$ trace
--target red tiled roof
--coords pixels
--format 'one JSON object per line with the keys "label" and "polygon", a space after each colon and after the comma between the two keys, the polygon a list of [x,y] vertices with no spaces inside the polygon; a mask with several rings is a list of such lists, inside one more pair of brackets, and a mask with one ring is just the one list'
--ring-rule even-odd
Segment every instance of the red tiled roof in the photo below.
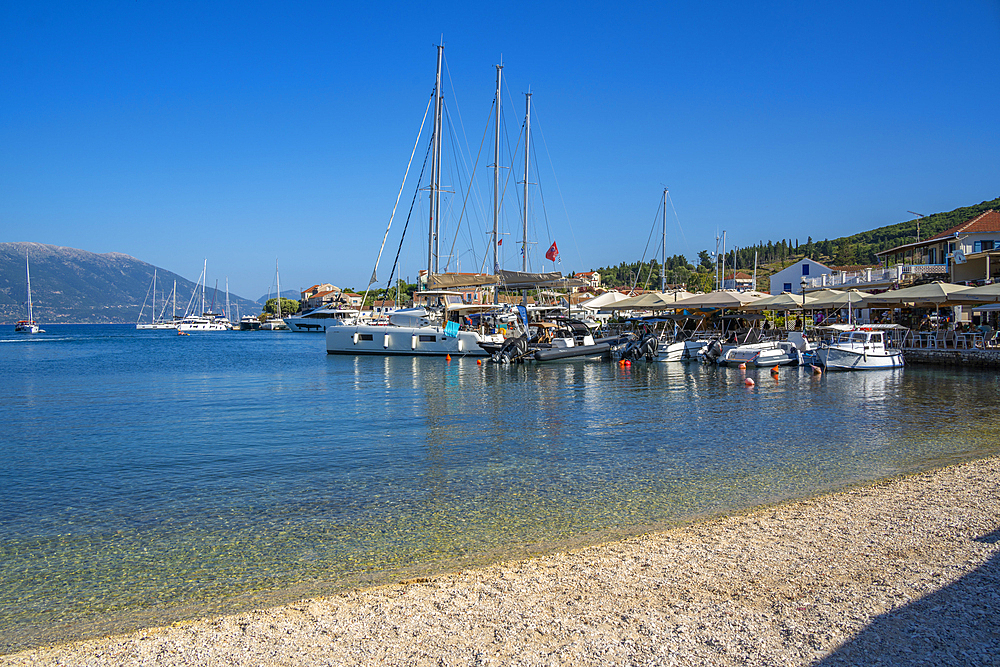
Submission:
{"label": "red tiled roof", "polygon": [[957,233],[961,234],[966,233],[977,233],[996,232],[1000,231],[1000,212],[991,209],[970,220],[957,226],[931,237],[928,241],[945,239],[953,236]]}

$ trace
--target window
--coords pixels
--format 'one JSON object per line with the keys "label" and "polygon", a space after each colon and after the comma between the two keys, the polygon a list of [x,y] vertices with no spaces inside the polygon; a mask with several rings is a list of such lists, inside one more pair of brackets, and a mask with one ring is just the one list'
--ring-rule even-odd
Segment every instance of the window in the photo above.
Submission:
{"label": "window", "polygon": [[811,275],[809,273],[809,266],[807,263],[803,263],[802,266],[802,275],[805,276]]}
{"label": "window", "polygon": [[995,249],[995,240],[985,240],[981,242],[983,251],[990,251]]}
{"label": "window", "polygon": [[373,335],[371,334],[359,334],[359,340],[362,341],[372,341],[373,339]]}
{"label": "window", "polygon": [[783,291],[786,292],[790,292],[792,291],[792,287],[791,283],[784,283],[783,287]]}
{"label": "window", "polygon": [[928,252],[928,264],[937,264],[937,258],[936,254],[937,248],[930,248]]}
{"label": "window", "polygon": [[436,341],[436,337],[432,335],[419,335],[419,339],[417,339],[421,342],[434,342]]}
{"label": "window", "polygon": [[982,241],[975,241],[973,245],[973,252],[979,252],[983,250],[982,245]]}

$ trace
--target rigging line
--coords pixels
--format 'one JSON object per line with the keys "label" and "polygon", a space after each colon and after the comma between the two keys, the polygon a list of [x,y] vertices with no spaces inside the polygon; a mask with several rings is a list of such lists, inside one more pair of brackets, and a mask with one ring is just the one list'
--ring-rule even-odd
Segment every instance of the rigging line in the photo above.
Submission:
{"label": "rigging line", "polygon": [[[456,231],[453,237],[453,242],[449,253],[449,257],[453,255],[456,241],[457,243],[458,233],[466,210],[468,199],[472,191],[472,185],[485,142],[486,137],[489,130],[489,121],[492,117],[493,110],[491,109],[474,165],[473,166],[472,176],[469,181],[469,186],[465,195]],[[470,225],[470,242],[473,246],[473,253],[475,253],[474,247],[475,242],[471,232],[471,222]],[[485,255],[489,253],[484,253],[484,267],[485,265]]]}
{"label": "rigging line", "polygon": [[555,181],[557,190],[563,207],[570,233],[579,257],[582,263],[582,256],[569,216],[568,210],[555,171],[545,136],[536,110],[534,116],[535,120],[534,123],[538,129],[545,147],[546,155],[553,170],[553,177]]}
{"label": "rigging line", "polygon": [[407,217],[394,261],[387,284],[387,290],[392,283],[392,279],[398,266],[399,259],[409,222],[421,191],[419,186],[422,180],[430,153],[433,142],[429,142],[421,169],[417,184]]}
{"label": "rigging line", "polygon": [[686,251],[689,256],[691,253],[690,248],[687,241],[680,223],[679,218],[672,202],[672,198],[670,197],[669,190],[667,190],[667,196],[670,203],[671,209],[673,210],[678,229],[681,235],[684,245]]}
{"label": "rigging line", "polygon": [[[508,169],[507,175],[504,181],[503,189],[501,195],[501,202],[503,201],[506,195],[506,191],[513,176],[513,169],[512,167]],[[504,125],[505,133],[507,139],[508,153],[512,164],[513,162],[513,156],[510,151],[509,135],[506,134],[506,125]],[[520,145],[521,132],[519,130],[518,141],[514,148],[514,154]],[[506,215],[506,209],[503,209],[503,210]]]}
{"label": "rigging line", "polygon": [[[485,141],[486,135],[488,131],[488,123],[473,167],[473,171],[471,171],[468,185],[465,196],[463,199],[462,206],[456,228],[453,235],[453,241],[448,256],[448,262],[446,262],[445,271],[446,273],[449,267],[451,258],[454,257],[455,244],[459,236],[466,210],[469,194],[471,193],[475,170],[478,166],[478,164]],[[451,135],[453,148],[458,145],[455,141],[455,136],[453,132]],[[473,253],[475,244],[470,229],[470,241],[473,245]],[[454,124],[449,123],[450,128]],[[457,150],[453,153],[458,154]],[[448,117],[450,118],[450,113]],[[457,157],[456,162],[457,165]]]}
{"label": "rigging line", "polygon": [[[634,291],[639,279],[641,279],[641,272],[642,266],[645,261],[645,257],[649,247],[660,211],[659,204],[654,219],[652,227],[651,225],[650,233],[648,238],[638,267],[637,268],[636,275],[630,291]],[[651,274],[651,267],[650,265],[649,273]],[[648,276],[646,284],[648,287]]]}
{"label": "rigging line", "polygon": [[[377,270],[390,228],[396,212],[403,189],[414,158],[425,123],[434,95],[432,95],[429,100],[418,133],[399,191],[397,195],[376,261],[372,276],[368,284],[369,287],[377,281],[376,276]],[[365,297],[367,297],[368,289],[366,289]]]}

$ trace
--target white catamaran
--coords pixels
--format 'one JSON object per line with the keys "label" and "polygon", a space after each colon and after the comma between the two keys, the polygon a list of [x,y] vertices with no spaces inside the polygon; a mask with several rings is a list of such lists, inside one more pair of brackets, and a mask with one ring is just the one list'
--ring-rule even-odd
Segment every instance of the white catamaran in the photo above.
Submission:
{"label": "white catamaran", "polygon": [[45,333],[33,319],[33,310],[30,280],[30,267],[28,259],[28,253],[26,249],[26,274],[27,296],[27,319],[18,321],[15,326],[15,332],[32,334]]}

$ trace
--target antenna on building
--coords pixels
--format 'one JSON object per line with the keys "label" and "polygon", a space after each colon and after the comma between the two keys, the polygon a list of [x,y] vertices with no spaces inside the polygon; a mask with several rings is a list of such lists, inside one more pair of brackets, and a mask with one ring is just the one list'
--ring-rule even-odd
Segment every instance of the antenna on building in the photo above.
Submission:
{"label": "antenna on building", "polygon": [[927,217],[923,214],[911,211],[906,211],[913,215],[918,216],[916,223],[916,241],[919,242],[920,240],[920,229],[919,231],[920,223],[920,218]]}

